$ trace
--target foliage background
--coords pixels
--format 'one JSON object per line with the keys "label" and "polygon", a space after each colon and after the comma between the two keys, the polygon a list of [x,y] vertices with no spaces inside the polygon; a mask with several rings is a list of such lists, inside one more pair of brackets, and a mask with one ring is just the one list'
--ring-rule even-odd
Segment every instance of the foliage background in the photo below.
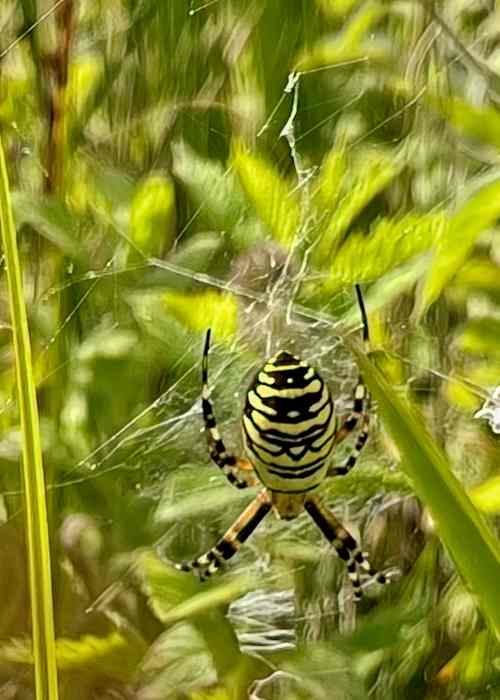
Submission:
{"label": "foliage background", "polygon": [[[305,518],[287,524],[269,519],[222,576],[203,587],[168,564],[208,549],[252,496],[232,490],[208,461],[201,431],[199,369],[204,330],[211,324],[215,339],[210,361],[217,415],[229,444],[240,449],[238,419],[246,385],[267,353],[289,345],[321,369],[345,410],[357,367],[348,347],[360,325],[351,285],[364,283],[375,358],[399,396],[422,413],[428,429],[477,505],[499,532],[498,439],[493,421],[473,419],[500,381],[500,292],[498,218],[500,211],[498,81],[500,9],[494,1],[263,0],[62,2],[58,6],[35,0],[4,0],[0,9],[0,122],[21,249],[34,354],[49,505],[61,698],[117,698],[332,698],[418,698],[497,698],[500,665],[498,645],[439,539],[439,529],[407,479],[404,461],[383,425],[377,424],[360,465],[349,476],[324,485],[328,503],[362,541],[376,566],[396,573],[387,591],[370,587],[361,606],[354,607],[342,567]],[[9,318],[2,278],[0,377],[1,530],[0,698],[32,698],[29,607],[20,476],[20,441]],[[49,13],[25,39],[15,39]]]}

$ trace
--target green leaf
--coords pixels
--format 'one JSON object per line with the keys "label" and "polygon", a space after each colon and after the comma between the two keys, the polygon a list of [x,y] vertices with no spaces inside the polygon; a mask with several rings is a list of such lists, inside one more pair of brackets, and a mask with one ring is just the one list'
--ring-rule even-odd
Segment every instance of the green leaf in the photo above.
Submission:
{"label": "green leaf", "polygon": [[16,234],[10,199],[9,183],[2,142],[0,138],[0,227],[7,274],[7,285],[15,360],[18,402],[22,437],[22,457],[23,491],[26,519],[26,532],[35,671],[34,669],[36,694],[37,700],[58,700],[58,691],[54,628],[51,564],[47,512],[45,481],[42,453],[40,428],[29,331]]}
{"label": "green leaf", "polygon": [[[362,170],[357,171],[344,188],[345,192],[343,196],[332,210],[329,220],[322,231],[319,243],[315,247],[311,259],[320,267],[324,267],[331,263],[332,256],[340,244],[350,225],[372,199],[387,187],[394,177],[401,171],[402,163],[395,162],[394,158],[390,158],[379,153],[373,153],[369,162],[365,163]],[[336,185],[331,180],[330,185]]]}
{"label": "green leaf", "polygon": [[470,320],[464,329],[457,339],[458,344],[461,349],[467,352],[478,354],[500,355],[500,320],[490,317]]}
{"label": "green leaf", "polygon": [[486,258],[481,258],[474,256],[474,258],[465,263],[461,269],[456,274],[453,280],[453,293],[455,298],[458,296],[461,300],[466,301],[471,293],[481,293],[486,295],[498,304],[500,304],[500,265],[494,261]]}
{"label": "green leaf", "polygon": [[65,254],[72,258],[86,262],[86,253],[79,239],[75,234],[77,223],[74,216],[62,202],[53,197],[43,197],[23,192],[14,192],[12,196],[12,206],[16,223],[18,227],[29,223],[37,232],[59,248]]}
{"label": "green leaf", "polygon": [[175,238],[175,189],[170,178],[160,175],[154,175],[149,177],[139,185],[132,201],[130,216],[130,237],[138,251],[131,250],[132,257],[138,252],[147,257],[153,256],[157,257],[171,248]]}
{"label": "green leaf", "polygon": [[451,219],[450,224],[438,242],[437,248],[417,306],[418,311],[421,315],[439,296],[458,270],[462,267],[473,247],[479,235],[487,228],[493,225],[500,215],[500,179],[485,185],[475,192]]}
{"label": "green leaf", "polygon": [[469,495],[473,503],[483,512],[491,514],[500,514],[500,476],[496,476],[477,486],[470,491]]}
{"label": "green leaf", "polygon": [[188,193],[192,204],[199,209],[202,220],[213,229],[229,231],[238,223],[248,209],[248,205],[237,179],[231,171],[219,162],[200,156],[185,143],[178,143],[173,145],[173,173],[182,182]]}
{"label": "green leaf", "polygon": [[315,203],[320,212],[331,209],[335,206],[340,196],[344,182],[348,172],[348,164],[345,150],[341,148],[334,148],[329,151],[323,160],[320,173],[317,180],[317,187],[314,193]]}
{"label": "green leaf", "polygon": [[[99,637],[92,635],[85,635],[76,639],[62,638],[56,639],[56,651],[57,665],[60,671],[94,673],[98,671],[124,681],[130,681],[133,677],[137,666],[146,650],[146,646],[135,636],[133,640],[116,631],[105,637]],[[31,643],[26,640],[13,639],[0,646],[0,658],[4,663],[33,664],[33,656]]]}
{"label": "green leaf", "polygon": [[331,16],[336,19],[340,18],[345,18],[348,14],[359,2],[359,0],[316,0],[317,4],[327,16]]}
{"label": "green leaf", "polygon": [[[209,486],[201,490],[196,488],[196,484],[200,484],[200,464],[195,468],[177,471],[175,478],[175,484],[168,483],[165,497],[160,502],[155,512],[155,520],[165,525],[181,521],[188,517],[195,516],[200,519],[215,512],[226,512],[239,503],[242,509],[254,494],[254,489],[236,490],[222,481],[221,485]],[[213,476],[213,470],[211,466],[209,474]],[[171,497],[172,489],[175,495],[174,499]],[[194,477],[196,483],[190,483]],[[178,491],[182,492],[181,496],[177,495]]]}
{"label": "green leaf", "polygon": [[500,148],[500,113],[496,107],[484,106],[474,106],[457,97],[444,98],[440,96],[430,98],[431,105],[442,113],[452,126],[459,132],[480,142]]}
{"label": "green leaf", "polygon": [[287,182],[276,172],[272,165],[259,156],[249,153],[241,144],[237,143],[233,146],[232,164],[239,178],[244,191],[254,208],[257,215],[267,228],[273,238],[284,245],[289,246],[293,243],[299,231],[301,220],[301,213],[299,199]]}
{"label": "green leaf", "polygon": [[232,673],[239,667],[243,660],[235,633],[225,614],[225,609],[230,602],[240,597],[257,585],[255,577],[246,574],[226,580],[205,584],[201,583],[191,574],[178,571],[160,561],[152,555],[145,555],[142,560],[143,589],[154,612],[165,625],[172,625],[182,621],[190,621],[202,635],[213,656],[217,672],[221,677]]}
{"label": "green leaf", "polygon": [[399,220],[383,219],[378,222],[368,236],[359,233],[350,235],[347,240],[334,257],[331,272],[324,284],[325,290],[332,292],[353,284],[375,280],[408,260],[429,250],[437,239],[441,237],[446,228],[446,217],[441,214],[419,216],[410,214]]}
{"label": "green leaf", "polygon": [[[384,275],[369,287],[368,291],[364,293],[365,302],[371,313],[375,313],[387,306],[403,293],[413,286],[424,274],[428,266],[428,255],[421,255],[416,258],[413,258],[408,262],[395,268]],[[348,326],[353,326],[359,323],[359,305],[355,302],[342,317],[342,321]]]}
{"label": "green leaf", "polygon": [[500,547],[498,541],[470,500],[463,487],[453,474],[444,455],[413,410],[398,396],[385,379],[379,369],[362,354],[357,348],[353,348],[361,371],[370,391],[378,404],[384,427],[390,434],[401,454],[402,459],[401,466],[410,478],[418,495],[430,509],[439,535],[449,551],[461,575],[476,596],[487,621],[500,640],[500,607],[498,603],[498,581],[500,577]]}
{"label": "green leaf", "polygon": [[237,303],[234,296],[230,293],[218,292],[208,289],[201,292],[184,293],[171,291],[162,295],[162,304],[166,310],[186,327],[199,332],[204,332],[211,327],[215,337],[219,339],[232,337],[237,330]]}
{"label": "green leaf", "polygon": [[384,4],[375,0],[367,0],[353,16],[347,24],[344,30],[335,37],[321,40],[308,50],[299,55],[296,64],[298,70],[305,71],[324,66],[329,66],[358,59],[382,60],[388,58],[390,54],[390,47],[389,43],[377,45],[370,37],[370,41],[365,43],[364,39],[373,27],[377,23],[387,14],[388,9]]}

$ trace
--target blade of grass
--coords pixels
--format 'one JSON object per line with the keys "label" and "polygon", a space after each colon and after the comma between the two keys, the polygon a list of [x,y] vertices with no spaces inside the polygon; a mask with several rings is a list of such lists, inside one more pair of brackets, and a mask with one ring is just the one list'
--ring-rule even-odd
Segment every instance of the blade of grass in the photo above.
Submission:
{"label": "blade of grass", "polygon": [[491,628],[500,640],[500,607],[498,603],[498,582],[500,578],[500,546],[482,516],[473,505],[461,484],[453,474],[445,456],[415,413],[393,390],[377,367],[357,348],[352,347],[361,371],[370,391],[378,403],[382,421],[401,453],[401,467],[411,479],[416,492],[428,507],[437,526],[438,533],[453,559],[460,573],[472,591],[478,598],[478,602]]}
{"label": "blade of grass", "polygon": [[15,229],[10,200],[8,178],[2,143],[0,138],[0,227],[6,264],[9,300],[15,355],[17,388],[22,435],[22,455],[30,586],[36,696],[37,700],[57,700],[58,696],[50,557],[44,478],[36,394],[32,367],[30,342]]}

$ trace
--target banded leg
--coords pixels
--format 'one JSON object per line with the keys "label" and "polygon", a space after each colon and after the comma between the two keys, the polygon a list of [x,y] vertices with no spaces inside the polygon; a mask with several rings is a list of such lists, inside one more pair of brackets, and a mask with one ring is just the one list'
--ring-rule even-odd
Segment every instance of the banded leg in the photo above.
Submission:
{"label": "banded leg", "polygon": [[[326,476],[334,476],[345,475],[354,467],[360,454],[368,439],[369,433],[369,418],[370,396],[360,374],[354,390],[354,397],[353,410],[341,425],[334,438],[334,446],[340,443],[350,435],[358,426],[361,422],[361,429],[357,439],[352,453],[341,467],[330,467]],[[369,332],[367,316],[363,299],[359,285],[355,285],[355,289],[363,324],[363,343],[367,353],[369,349]]]}
{"label": "banded leg", "polygon": [[355,465],[363,449],[367,442],[369,435],[369,427],[370,419],[368,413],[364,413],[362,417],[362,422],[360,431],[351,453],[345,461],[343,465],[337,467],[333,466],[329,467],[327,474],[328,477],[345,475],[348,474]]}
{"label": "banded leg", "polygon": [[176,565],[177,569],[184,571],[191,571],[197,574],[202,582],[219,569],[225,561],[229,560],[252,533],[271,509],[271,500],[266,490],[262,490],[243,512],[212,549],[205,554],[190,562],[186,562]]}
{"label": "banded leg", "polygon": [[209,398],[208,377],[208,356],[211,331],[207,330],[202,362],[202,409],[209,452],[212,459],[221,470],[231,484],[239,488],[244,488],[254,485],[258,482],[253,473],[247,473],[252,471],[250,463],[246,460],[240,459],[228,452],[218,430],[211,402]]}
{"label": "banded leg", "polygon": [[362,552],[355,540],[335,516],[317,497],[312,496],[307,498],[304,505],[305,509],[326,538],[334,547],[339,557],[346,562],[349,577],[353,587],[355,600],[359,600],[362,596],[362,578],[372,577],[379,583],[384,584],[388,582],[386,576],[374,570],[371,566],[366,553]]}

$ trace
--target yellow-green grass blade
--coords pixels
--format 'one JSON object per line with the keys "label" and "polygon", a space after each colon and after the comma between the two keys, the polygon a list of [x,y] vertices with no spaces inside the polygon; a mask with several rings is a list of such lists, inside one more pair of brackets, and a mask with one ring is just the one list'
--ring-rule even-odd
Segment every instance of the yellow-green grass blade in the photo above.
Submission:
{"label": "yellow-green grass blade", "polygon": [[6,165],[0,137],[0,226],[7,271],[8,290],[15,355],[17,388],[22,435],[23,480],[25,501],[32,621],[36,695],[37,700],[57,700],[58,696],[49,542],[44,478],[35,387],[32,366],[30,342],[14,222],[12,214]]}
{"label": "yellow-green grass blade", "polygon": [[402,468],[410,478],[417,494],[429,508],[436,525],[438,533],[453,559],[459,572],[476,598],[485,618],[496,635],[500,640],[500,616],[499,593],[500,569],[500,545],[482,516],[472,503],[461,484],[453,474],[445,456],[415,413],[396,393],[388,383],[379,369],[357,348],[353,348],[365,381],[378,404],[383,424],[400,451]]}

